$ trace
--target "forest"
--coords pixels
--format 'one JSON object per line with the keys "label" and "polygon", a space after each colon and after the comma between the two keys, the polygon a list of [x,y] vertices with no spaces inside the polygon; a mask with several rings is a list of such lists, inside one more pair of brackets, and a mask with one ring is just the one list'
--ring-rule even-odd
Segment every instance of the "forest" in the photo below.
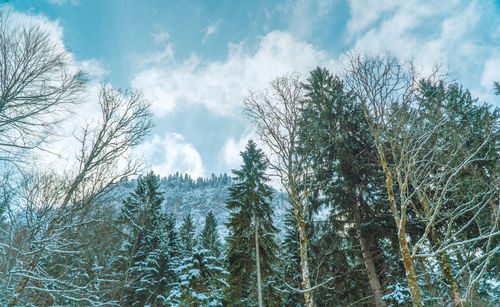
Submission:
{"label": "forest", "polygon": [[[67,115],[82,98],[88,84],[85,74],[73,67],[65,51],[54,45],[44,29],[32,25],[12,26],[7,15],[0,11],[0,306],[436,306],[498,306],[500,302],[500,146],[500,108],[474,98],[466,88],[438,69],[424,75],[411,61],[402,60],[390,54],[345,53],[340,71],[317,67],[305,76],[291,73],[275,77],[266,88],[250,90],[244,101],[244,113],[254,125],[256,134],[240,154],[242,165],[229,174],[195,179],[177,173],[165,178],[146,169],[140,160],[129,159],[129,152],[146,139],[153,125],[150,103],[139,90],[118,90],[102,83],[98,95],[99,120],[91,121],[74,134],[76,156],[72,165],[52,170],[38,167],[32,152],[46,150],[62,113]],[[214,199],[221,199],[223,210],[196,202],[182,210],[190,212],[200,205],[202,217],[179,213],[180,204],[164,193],[167,188],[194,198],[196,189],[218,188]],[[500,96],[500,83],[493,83],[491,91]]]}

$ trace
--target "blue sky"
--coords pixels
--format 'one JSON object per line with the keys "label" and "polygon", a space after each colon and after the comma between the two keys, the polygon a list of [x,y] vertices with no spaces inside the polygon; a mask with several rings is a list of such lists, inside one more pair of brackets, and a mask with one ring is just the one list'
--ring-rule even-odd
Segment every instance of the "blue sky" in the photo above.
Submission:
{"label": "blue sky", "polygon": [[[462,1],[458,0],[428,1],[365,0],[355,1],[318,0],[276,1],[243,1],[77,0],[12,0],[8,3],[15,15],[38,22],[69,50],[77,65],[90,73],[92,83],[109,82],[115,87],[124,89],[132,87],[141,89],[152,104],[155,126],[151,135],[133,154],[143,156],[149,166],[162,175],[177,171],[190,173],[194,177],[229,171],[239,165],[238,154],[249,138],[255,137],[252,126],[240,112],[244,97],[250,89],[264,89],[271,79],[288,72],[298,72],[305,80],[308,72],[316,66],[324,66],[337,73],[342,73],[342,53],[353,50],[371,53],[388,51],[404,60],[412,59],[424,73],[438,65],[483,101],[500,106],[499,97],[492,94],[492,80],[500,80],[500,1]],[[94,109],[90,106],[86,109],[91,113]]]}

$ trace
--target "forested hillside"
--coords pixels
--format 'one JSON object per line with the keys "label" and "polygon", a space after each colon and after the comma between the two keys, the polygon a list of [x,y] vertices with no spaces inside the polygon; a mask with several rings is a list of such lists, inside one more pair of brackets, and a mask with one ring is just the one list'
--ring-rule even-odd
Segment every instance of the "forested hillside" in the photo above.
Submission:
{"label": "forested hillside", "polygon": [[[48,146],[62,121],[73,119],[72,111],[87,95],[88,80],[62,47],[54,45],[44,29],[28,24],[12,24],[0,6],[0,306],[442,306],[498,306],[500,302],[500,109],[474,97],[468,89],[438,70],[428,73],[420,72],[414,64],[388,54],[347,53],[338,72],[318,67],[305,76],[291,73],[275,77],[267,87],[250,90],[242,110],[255,127],[254,139],[249,140],[239,154],[240,165],[229,173],[196,179],[186,174],[156,174],[129,153],[146,139],[153,126],[151,104],[140,91],[116,89],[103,83],[95,97],[99,115],[73,133],[75,157],[66,157],[65,162],[41,167],[33,153],[53,155]],[[500,95],[500,85],[495,83],[490,95]]]}
{"label": "forested hillside", "polygon": [[[203,225],[208,212],[212,211],[216,217],[218,233],[221,237],[225,237],[228,233],[227,229],[224,225],[227,221],[230,211],[225,204],[228,197],[228,190],[231,186],[233,181],[230,176],[226,174],[222,174],[218,176],[214,174],[208,178],[199,178],[195,180],[188,175],[176,173],[159,179],[159,190],[162,194],[164,198],[162,205],[163,210],[167,213],[173,215],[177,223],[181,223],[182,219],[190,213],[195,225]],[[137,179],[131,179],[121,183],[111,191],[109,196],[118,210],[121,206],[121,202],[132,193],[137,184]],[[285,219],[286,209],[288,207],[286,195],[274,190],[272,201],[276,223],[279,225],[283,225]]]}

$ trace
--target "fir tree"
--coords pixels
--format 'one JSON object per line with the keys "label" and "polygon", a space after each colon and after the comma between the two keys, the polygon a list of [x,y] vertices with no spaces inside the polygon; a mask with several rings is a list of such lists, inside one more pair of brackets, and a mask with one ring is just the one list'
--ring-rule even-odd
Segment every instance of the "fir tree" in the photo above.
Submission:
{"label": "fir tree", "polygon": [[[226,203],[228,209],[232,210],[227,226],[231,232],[227,239],[228,246],[227,257],[227,264],[230,275],[228,279],[230,288],[227,294],[227,300],[230,305],[252,305],[250,298],[257,296],[260,305],[263,303],[267,306],[281,305],[281,299],[273,285],[273,279],[276,275],[275,269],[277,245],[275,241],[277,230],[273,225],[272,215],[273,211],[270,204],[272,192],[272,188],[266,184],[270,180],[265,173],[267,167],[262,151],[258,149],[253,141],[249,141],[245,150],[241,155],[243,159],[242,170],[233,170],[235,183],[230,189],[230,197]],[[264,302],[261,302],[259,297],[263,297]]]}
{"label": "fir tree", "polygon": [[179,230],[180,246],[180,251],[181,257],[190,257],[196,244],[195,231],[192,218],[190,214],[186,214],[188,215],[183,219],[183,222]]}
{"label": "fir tree", "polygon": [[219,265],[216,258],[209,255],[209,251],[204,249],[199,250],[195,248],[191,256],[184,258],[181,264],[178,268],[180,279],[179,286],[171,291],[171,300],[176,301],[183,306],[223,306],[223,291],[227,285],[224,279],[227,274],[223,267]]}
{"label": "fir tree", "polygon": [[221,252],[221,243],[218,236],[217,227],[217,222],[214,215],[212,211],[210,211],[207,216],[205,220],[205,225],[201,233],[199,243],[202,249],[208,250],[211,255],[218,258]]}
{"label": "fir tree", "polygon": [[121,220],[127,239],[122,252],[121,261],[125,271],[123,276],[124,292],[123,303],[130,306],[159,305],[165,303],[165,295],[169,282],[173,277],[173,272],[169,266],[170,256],[168,246],[167,234],[164,229],[165,217],[161,210],[161,205],[163,198],[159,190],[159,178],[151,172],[145,176],[138,179],[136,188],[132,195],[125,200],[121,216]]}
{"label": "fir tree", "polygon": [[[301,153],[312,156],[313,183],[316,191],[311,203],[312,210],[325,205],[332,208],[329,218],[331,225],[323,227],[326,231],[324,235],[332,240],[341,234],[351,246],[361,246],[362,253],[353,254],[356,259],[365,262],[367,277],[373,296],[373,300],[376,306],[384,306],[380,275],[377,271],[377,266],[373,257],[377,239],[383,239],[383,236],[376,236],[372,234],[384,234],[373,230],[388,227],[382,225],[387,212],[376,210],[379,216],[375,216],[371,207],[376,206],[382,191],[379,182],[381,181],[379,172],[372,162],[376,155],[367,124],[361,108],[344,88],[343,81],[333,75],[326,69],[317,68],[311,72],[308,82],[304,85],[306,99],[303,101],[302,120],[300,127],[300,143]],[[345,257],[341,247],[331,244],[329,253],[337,256],[338,266],[343,266]],[[344,222],[347,218],[354,227],[354,233],[346,232]],[[356,290],[361,299],[364,294],[364,287]],[[340,292],[342,288],[339,281],[335,281]],[[348,286],[345,291],[353,291]],[[317,243],[322,244],[320,239]],[[379,219],[381,213],[383,218]]]}

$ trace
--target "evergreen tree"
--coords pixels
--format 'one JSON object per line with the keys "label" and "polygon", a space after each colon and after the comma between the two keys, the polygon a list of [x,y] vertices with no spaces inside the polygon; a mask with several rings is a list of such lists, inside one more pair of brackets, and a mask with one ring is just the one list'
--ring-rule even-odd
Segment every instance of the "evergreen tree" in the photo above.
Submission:
{"label": "evergreen tree", "polygon": [[223,291],[227,285],[224,279],[227,274],[223,267],[219,265],[217,260],[214,256],[210,256],[208,250],[202,249],[194,249],[192,256],[184,258],[178,269],[180,277],[180,282],[177,288],[172,291],[171,298],[175,298],[182,306],[193,306],[197,307],[206,306],[223,306]]}
{"label": "evergreen tree", "polygon": [[218,258],[220,255],[222,247],[218,236],[217,227],[217,222],[214,215],[212,211],[210,211],[207,216],[205,220],[205,225],[201,233],[199,243],[201,248],[209,251],[210,255]]}
{"label": "evergreen tree", "polygon": [[124,296],[122,300],[124,304],[132,306],[159,305],[165,303],[165,296],[169,281],[173,278],[173,272],[169,266],[170,256],[168,245],[169,241],[164,228],[165,217],[161,210],[161,205],[163,198],[159,190],[159,178],[151,172],[145,176],[138,179],[136,188],[132,195],[125,200],[121,215],[121,219],[127,239],[122,251],[121,262],[125,272],[123,277],[124,287]]}
{"label": "evergreen tree", "polygon": [[[364,262],[366,269],[366,281],[361,281],[356,291],[360,297],[352,297],[355,301],[363,297],[365,289],[360,287],[364,282],[368,282],[372,291],[374,304],[385,307],[379,271],[383,266],[380,259],[373,259],[374,252],[377,248],[377,240],[384,240],[383,231],[373,231],[392,226],[387,225],[387,217],[389,213],[379,209],[373,210],[382,199],[383,188],[380,184],[380,173],[372,162],[376,154],[362,109],[345,89],[341,79],[333,76],[327,69],[317,68],[311,72],[308,82],[304,85],[306,99],[303,101],[302,120],[300,127],[300,145],[301,153],[313,157],[312,166],[313,174],[312,179],[316,192],[311,200],[312,208],[316,210],[323,206],[330,207],[329,225],[323,225],[325,237],[343,244],[338,238],[339,234],[350,246],[361,246],[361,252],[351,253],[355,262]],[[331,243],[329,254],[338,256],[339,266],[348,257],[341,245],[335,246]],[[339,293],[343,287],[347,291],[352,291],[351,286],[342,287],[338,279],[336,289]],[[352,264],[351,269],[355,270],[356,266]],[[349,232],[350,225],[355,227]],[[338,293],[337,299],[343,295]],[[320,245],[321,240],[315,240]]]}
{"label": "evergreen tree", "polygon": [[246,305],[246,306],[255,304],[251,299],[259,296],[259,287],[262,288],[263,303],[267,306],[282,306],[280,296],[273,283],[276,275],[275,266],[277,261],[276,254],[278,247],[275,241],[277,230],[273,225],[273,210],[270,205],[272,190],[267,184],[269,180],[265,172],[267,168],[262,150],[258,149],[253,141],[249,141],[245,150],[241,155],[243,159],[242,170],[233,170],[235,183],[229,188],[230,196],[226,203],[228,209],[232,210],[227,226],[230,232],[227,238],[228,247],[227,256],[227,265],[229,273],[228,283],[230,287],[227,293],[227,300],[230,306]]}
{"label": "evergreen tree", "polygon": [[186,214],[188,215],[184,217],[183,222],[179,230],[180,246],[180,253],[181,257],[190,257],[196,244],[195,231],[192,218],[190,214]]}
{"label": "evergreen tree", "polygon": [[300,263],[299,246],[299,237],[295,217],[291,208],[286,213],[284,223],[285,229],[282,244],[284,256],[282,258],[282,265],[281,263],[283,278],[289,287],[286,288],[284,292],[284,301],[287,306],[300,306],[304,300],[301,294],[291,288],[299,289],[301,285]]}

